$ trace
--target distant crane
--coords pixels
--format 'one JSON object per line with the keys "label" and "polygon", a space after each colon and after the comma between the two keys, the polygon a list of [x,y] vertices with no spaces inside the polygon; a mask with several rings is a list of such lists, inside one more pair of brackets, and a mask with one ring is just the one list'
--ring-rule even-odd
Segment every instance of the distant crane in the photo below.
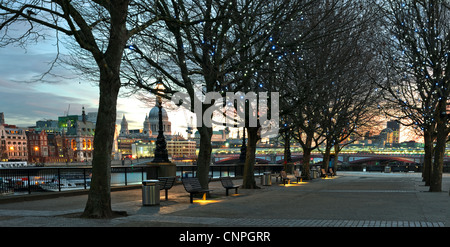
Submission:
{"label": "distant crane", "polygon": [[194,130],[193,123],[193,116],[190,117],[190,122],[187,121],[188,118],[187,113],[188,112],[184,111],[183,110],[184,114],[186,121],[186,123],[188,124],[184,125],[178,127],[185,128],[186,128],[187,138],[187,139],[191,139],[192,138],[193,130]]}
{"label": "distant crane", "polygon": [[193,118],[191,115],[190,119],[191,117],[190,121],[191,119],[190,124],[189,122],[187,128],[186,132],[188,133],[188,139],[191,139],[191,136],[193,132]]}
{"label": "distant crane", "polygon": [[66,116],[70,115],[69,114],[70,109],[70,105],[69,103],[67,111],[63,114]]}

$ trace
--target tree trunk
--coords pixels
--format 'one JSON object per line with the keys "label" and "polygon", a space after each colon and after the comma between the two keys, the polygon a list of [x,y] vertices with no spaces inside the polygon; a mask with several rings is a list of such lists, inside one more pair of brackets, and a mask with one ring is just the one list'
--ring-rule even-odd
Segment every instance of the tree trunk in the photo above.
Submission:
{"label": "tree trunk", "polygon": [[302,178],[305,180],[311,180],[310,167],[310,166],[311,148],[304,148],[303,150],[302,167]]}
{"label": "tree trunk", "polygon": [[425,186],[429,186],[430,184],[430,179],[432,163],[433,151],[433,144],[432,131],[430,130],[425,130],[424,133],[424,158],[422,174],[423,181],[425,182]]}
{"label": "tree trunk", "polygon": [[111,160],[115,129],[116,119],[117,98],[121,86],[120,75],[120,67],[125,46],[128,39],[128,32],[126,26],[126,21],[129,1],[116,1],[109,6],[111,29],[110,29],[108,46],[104,54],[99,50],[95,51],[91,50],[94,57],[100,73],[99,92],[100,90],[98,113],[94,141],[94,146],[92,166],[92,180],[85,209],[82,216],[92,218],[111,218],[113,214],[111,207],[110,182],[111,178]]}
{"label": "tree trunk", "polygon": [[310,169],[310,160],[311,154],[312,148],[311,150],[312,140],[312,135],[307,135],[305,143],[302,146],[303,151],[302,166],[302,175],[303,179],[308,180],[312,179],[311,178]]}
{"label": "tree trunk", "polygon": [[335,152],[334,156],[333,169],[335,175],[337,175],[337,168],[339,160],[338,157],[340,151],[339,144],[335,144],[334,147]]}
{"label": "tree trunk", "polygon": [[328,170],[329,163],[330,159],[331,147],[328,143],[330,142],[327,141],[324,154],[323,155],[322,168],[326,170]]}
{"label": "tree trunk", "polygon": [[242,188],[247,189],[253,189],[257,188],[254,176],[254,170],[256,154],[256,144],[259,139],[258,134],[258,127],[249,127],[247,128],[248,138],[248,143],[246,153],[246,158],[244,166],[243,183]]}
{"label": "tree trunk", "polygon": [[445,122],[439,119],[437,123],[437,133],[436,144],[434,152],[434,160],[432,165],[431,174],[430,186],[429,191],[432,192],[442,192],[442,181],[443,163],[445,152],[446,143],[447,137],[447,133],[446,129]]}
{"label": "tree trunk", "polygon": [[208,189],[209,175],[211,157],[212,147],[211,143],[212,131],[213,131],[211,127],[202,126],[198,128],[200,135],[200,142],[199,153],[197,161],[197,177],[203,189]]}
{"label": "tree trunk", "polygon": [[111,164],[112,146],[114,141],[114,137],[116,118],[116,108],[117,98],[120,86],[120,81],[118,76],[112,78],[102,75],[101,74],[100,85],[100,93],[98,114],[94,139],[94,148],[92,164],[92,179],[87,202],[83,215],[83,217],[95,218],[108,218],[112,217],[110,190],[111,170]]}

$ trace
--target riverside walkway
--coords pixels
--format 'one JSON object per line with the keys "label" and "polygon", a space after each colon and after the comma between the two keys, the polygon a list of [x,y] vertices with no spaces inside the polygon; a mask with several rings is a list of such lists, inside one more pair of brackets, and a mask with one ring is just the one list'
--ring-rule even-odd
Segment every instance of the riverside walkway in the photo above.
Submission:
{"label": "riverside walkway", "polygon": [[[106,220],[84,219],[77,217],[83,211],[87,198],[87,194],[62,196],[54,198],[37,198],[27,201],[0,201],[0,227],[446,227],[450,226],[449,202],[450,176],[445,173],[443,177],[443,192],[430,193],[418,173],[381,173],[359,172],[339,172],[337,176],[331,179],[315,179],[300,184],[292,183],[286,186],[276,183],[274,178],[271,186],[261,186],[257,177],[257,184],[262,188],[253,190],[239,189],[239,194],[225,196],[225,190],[219,181],[211,181],[210,187],[213,191],[209,200],[189,203],[189,195],[179,183],[169,190],[169,200],[165,201],[162,190],[160,206],[142,206],[142,190],[140,186],[124,190],[112,192],[112,209],[116,211],[126,211],[127,215]],[[243,180],[235,179],[234,184],[241,184]]]}

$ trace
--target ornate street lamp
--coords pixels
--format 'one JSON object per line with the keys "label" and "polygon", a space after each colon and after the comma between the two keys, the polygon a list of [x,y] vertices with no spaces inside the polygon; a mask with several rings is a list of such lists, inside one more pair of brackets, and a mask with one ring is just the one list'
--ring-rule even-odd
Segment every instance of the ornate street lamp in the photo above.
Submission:
{"label": "ornate street lamp", "polygon": [[[158,118],[159,116],[159,128],[154,155],[154,160],[151,162],[156,163],[165,163],[170,162],[168,158],[168,152],[166,146],[167,146],[166,141],[164,135],[163,125],[162,114],[162,100],[161,96],[157,95],[157,100],[159,111]],[[161,79],[159,79],[156,88],[161,94],[164,89]]]}

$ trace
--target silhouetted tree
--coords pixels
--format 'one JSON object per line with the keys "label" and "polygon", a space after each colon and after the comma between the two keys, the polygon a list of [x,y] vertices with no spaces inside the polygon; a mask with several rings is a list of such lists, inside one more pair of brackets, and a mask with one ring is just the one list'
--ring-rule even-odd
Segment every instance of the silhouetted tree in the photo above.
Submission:
{"label": "silhouetted tree", "polygon": [[285,43],[290,45],[283,49],[284,55],[279,63],[279,77],[284,83],[278,86],[281,96],[280,110],[283,118],[290,119],[292,134],[302,147],[303,153],[302,176],[309,180],[310,162],[311,152],[322,144],[326,143],[326,151],[324,155],[324,163],[328,164],[330,149],[341,141],[343,132],[352,133],[361,122],[363,114],[367,113],[373,93],[371,83],[365,79],[367,71],[373,63],[372,51],[364,46],[370,30],[370,22],[374,16],[372,9],[365,8],[364,1],[337,1],[316,2],[315,7],[303,13],[302,21],[291,26],[291,33],[299,33],[299,36],[289,36],[283,37]]}
{"label": "silhouetted tree", "polygon": [[[164,18],[164,24],[153,30],[149,29],[144,36],[137,37],[131,47],[133,52],[127,55],[127,63],[132,71],[136,72],[136,76],[129,80],[140,80],[142,88],[150,88],[142,78],[149,78],[155,74],[163,76],[166,82],[166,87],[171,93],[180,92],[185,92],[190,96],[186,99],[189,110],[197,113],[197,126],[200,136],[200,147],[197,163],[197,175],[203,187],[208,188],[208,177],[212,148],[211,143],[212,127],[205,125],[203,119],[206,109],[218,103],[214,100],[208,103],[203,102],[201,112],[195,112],[195,102],[202,102],[204,95],[215,91],[220,97],[225,97],[227,92],[253,92],[259,87],[257,81],[257,72],[268,55],[271,34],[279,31],[282,23],[290,21],[289,17],[308,2],[285,0],[274,1],[234,0],[223,1],[209,0],[207,1],[159,1],[155,14]],[[251,188],[255,186],[253,171],[255,146],[258,139],[257,135],[259,127],[248,130],[248,137],[247,156],[245,164],[244,187]],[[238,118],[239,126],[245,126],[249,127],[244,118]]]}
{"label": "silhouetted tree", "polygon": [[[127,0],[108,1],[104,0],[89,1],[85,0],[75,1],[66,0],[44,1],[29,0],[19,1],[0,1],[0,30],[2,30],[1,45],[8,45],[20,42],[25,45],[29,42],[39,42],[42,35],[41,30],[54,30],[57,34],[62,34],[68,37],[75,52],[80,52],[88,55],[85,62],[97,66],[92,71],[98,74],[97,80],[100,91],[98,113],[94,141],[94,148],[92,166],[92,181],[86,206],[83,216],[97,218],[110,218],[113,214],[111,207],[110,186],[111,158],[116,119],[116,104],[121,82],[120,74],[123,52],[130,38],[159,20],[155,16],[141,11],[141,4],[153,5],[152,1],[143,1],[138,3]],[[21,34],[13,33],[13,25],[24,25],[29,28]]]}
{"label": "silhouetted tree", "polygon": [[380,84],[384,90],[386,102],[392,106],[387,109],[392,111],[393,106],[398,109],[390,115],[396,117],[402,124],[412,126],[424,135],[425,145],[424,180],[430,184],[430,191],[441,192],[442,182],[443,160],[447,138],[450,130],[448,126],[447,107],[450,90],[449,83],[450,63],[449,59],[450,43],[450,11],[449,4],[445,1],[428,0],[430,1],[392,1],[381,3],[379,7],[384,12],[381,33],[385,34],[380,42],[379,47],[386,60],[387,76],[384,84]]}

